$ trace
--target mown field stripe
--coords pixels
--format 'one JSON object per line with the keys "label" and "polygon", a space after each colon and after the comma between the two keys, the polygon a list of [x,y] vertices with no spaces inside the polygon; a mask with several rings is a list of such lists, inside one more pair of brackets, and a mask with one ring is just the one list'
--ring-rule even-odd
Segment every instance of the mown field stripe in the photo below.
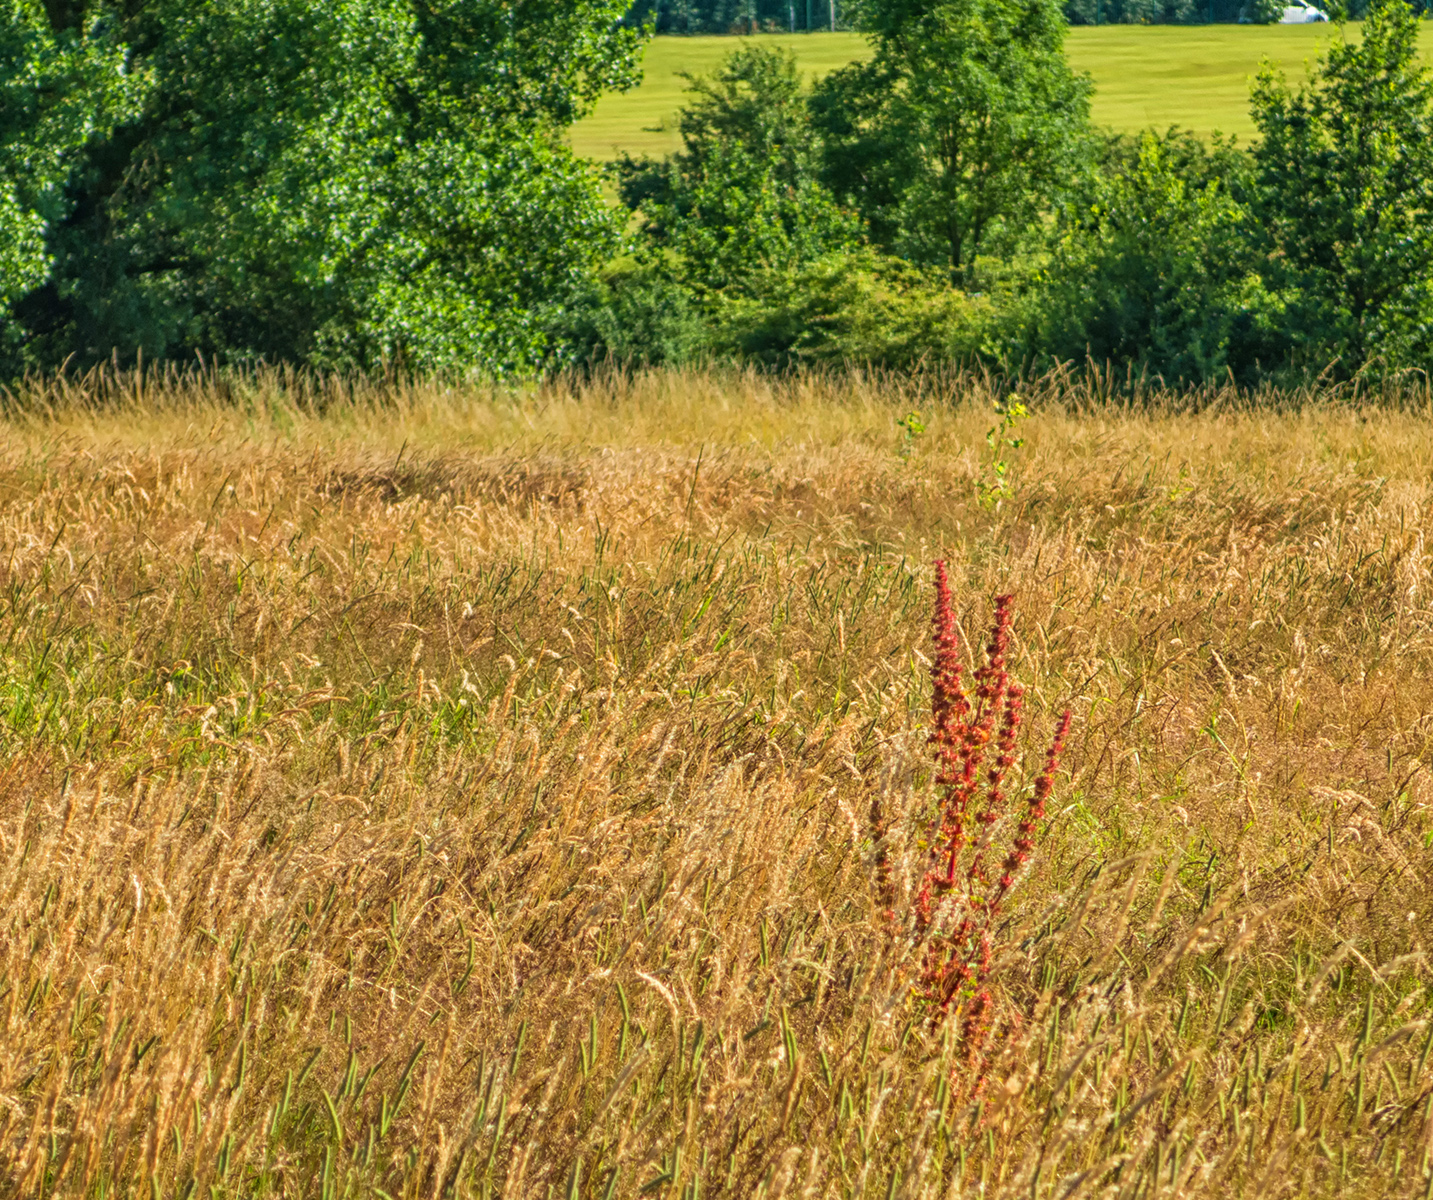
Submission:
{"label": "mown field stripe", "polygon": [[[1067,50],[1074,68],[1089,72],[1096,83],[1094,118],[1098,123],[1125,132],[1179,125],[1208,138],[1216,131],[1246,139],[1254,133],[1248,114],[1249,82],[1267,56],[1294,77],[1303,77],[1307,63],[1335,33],[1333,26],[1210,26],[1129,26],[1073,27]],[[631,93],[605,96],[591,116],[573,129],[572,144],[580,153],[598,160],[612,159],[621,153],[661,155],[679,146],[675,119],[686,83],[682,75],[711,73],[726,55],[747,39],[715,36],[671,37],[656,37],[646,52],[643,84]],[[759,44],[793,50],[807,74],[819,77],[865,55],[865,40],[852,32],[763,36]],[[1423,30],[1424,57],[1433,58],[1433,24]]]}

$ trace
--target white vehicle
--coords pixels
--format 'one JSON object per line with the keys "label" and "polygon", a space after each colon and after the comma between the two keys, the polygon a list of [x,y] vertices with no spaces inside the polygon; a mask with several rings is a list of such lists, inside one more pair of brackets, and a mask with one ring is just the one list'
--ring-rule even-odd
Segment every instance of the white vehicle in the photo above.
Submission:
{"label": "white vehicle", "polygon": [[1329,16],[1315,6],[1303,4],[1293,4],[1285,7],[1279,24],[1299,24],[1329,22]]}

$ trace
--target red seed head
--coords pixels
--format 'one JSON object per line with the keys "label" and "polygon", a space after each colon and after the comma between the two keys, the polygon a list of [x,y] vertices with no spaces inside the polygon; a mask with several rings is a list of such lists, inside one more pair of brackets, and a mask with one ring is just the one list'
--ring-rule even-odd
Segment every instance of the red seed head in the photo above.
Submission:
{"label": "red seed head", "polygon": [[[921,881],[913,906],[916,936],[924,951],[916,992],[937,1024],[954,1010],[959,1017],[977,1095],[984,1083],[983,1046],[990,1034],[995,1000],[989,983],[997,956],[995,940],[999,907],[1032,854],[1070,726],[1070,712],[1063,714],[997,877],[990,880],[983,862],[1008,801],[1005,787],[1017,761],[1025,692],[1009,675],[1007,661],[1013,625],[1013,596],[996,597],[994,616],[982,663],[973,676],[974,691],[969,696],[963,688],[960,639],[945,562],[935,563],[936,598],[933,615],[932,720],[929,742],[934,746],[941,806],[930,844],[930,865]],[[965,827],[972,814],[980,833],[969,837]],[[969,863],[963,862],[965,848],[970,847]]]}
{"label": "red seed head", "polygon": [[969,708],[961,683],[960,641],[945,564],[942,560],[935,562],[936,601],[932,621],[934,656],[931,669],[932,685],[932,725],[930,741],[948,752],[941,757],[943,766],[959,742],[960,726]]}

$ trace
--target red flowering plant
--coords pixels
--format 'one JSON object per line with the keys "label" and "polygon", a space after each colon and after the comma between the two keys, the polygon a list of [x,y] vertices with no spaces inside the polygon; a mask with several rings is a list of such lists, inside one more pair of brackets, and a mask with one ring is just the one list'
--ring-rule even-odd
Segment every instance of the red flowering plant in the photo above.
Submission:
{"label": "red flowering plant", "polygon": [[[960,1022],[960,1037],[973,1062],[979,1058],[993,1019],[992,969],[996,959],[996,939],[1002,908],[1034,851],[1070,726],[1071,712],[1063,712],[1038,775],[1024,793],[1024,802],[1007,849],[1002,856],[994,843],[1004,827],[1017,768],[1025,689],[1010,677],[1007,662],[1013,614],[1013,596],[998,596],[983,663],[973,672],[973,695],[966,691],[960,639],[944,561],[935,563],[936,600],[934,614],[930,745],[934,753],[939,804],[928,841],[926,869],[921,877],[908,924],[921,963],[912,994],[937,1026],[954,1015]],[[877,837],[877,881],[888,923],[895,928],[893,883],[883,838]]]}

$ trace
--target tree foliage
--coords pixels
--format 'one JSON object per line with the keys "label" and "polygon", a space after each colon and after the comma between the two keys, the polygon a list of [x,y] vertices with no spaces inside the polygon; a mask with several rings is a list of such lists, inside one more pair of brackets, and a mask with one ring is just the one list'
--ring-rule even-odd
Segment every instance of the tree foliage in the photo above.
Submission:
{"label": "tree foliage", "polygon": [[[644,31],[623,0],[212,0],[0,0],[0,373],[118,357],[260,359],[364,371],[384,364],[497,373],[592,361],[683,362],[721,354],[755,362],[981,360],[1007,366],[1090,357],[1177,380],[1428,366],[1433,359],[1433,74],[1418,62],[1414,11],[1402,0],[1377,0],[1360,41],[1336,42],[1297,89],[1266,68],[1252,95],[1260,142],[1250,151],[1172,133],[1101,141],[1090,130],[1090,82],[1068,68],[1059,0],[852,0],[840,10],[867,30],[873,54],[807,89],[792,55],[742,43],[711,78],[691,79],[677,154],[611,168],[626,214],[603,197],[598,169],[571,154],[564,131],[607,91],[632,84]],[[1121,0],[1126,18],[1152,0]]]}
{"label": "tree foliage", "polygon": [[849,0],[634,0],[627,20],[635,22],[651,21],[660,33],[688,34],[772,31],[820,31],[846,27],[846,12],[858,6]]}
{"label": "tree foliage", "polygon": [[107,136],[116,124],[133,117],[145,89],[145,77],[130,70],[125,53],[106,38],[100,22],[77,20],[56,30],[42,8],[29,0],[0,0],[0,308],[44,281],[51,258],[45,240],[46,228],[68,216],[73,204],[69,189],[79,154],[93,140]]}
{"label": "tree foliage", "polygon": [[1037,357],[1116,364],[1151,371],[1171,382],[1197,382],[1248,372],[1268,350],[1277,303],[1264,287],[1251,246],[1256,235],[1241,197],[1248,185],[1245,155],[1222,143],[1211,149],[1191,135],[1172,132],[1114,139],[1077,200],[1061,212],[1049,263],[1034,283],[1026,344]]}
{"label": "tree foliage", "polygon": [[812,109],[826,146],[826,180],[838,198],[861,211],[878,246],[920,265],[942,265],[957,285],[971,283],[976,258],[996,246],[1011,246],[1072,180],[1085,154],[1091,83],[1071,70],[1063,54],[1065,21],[1055,0],[881,0],[864,10],[874,49],[872,59],[832,73],[818,86]]}
{"label": "tree foliage", "polygon": [[807,113],[807,101],[793,55],[754,45],[738,48],[710,78],[690,79],[689,99],[679,115],[684,149],[663,162],[628,160],[619,165],[620,190],[628,206],[642,213],[645,234],[658,246],[679,256],[686,280],[717,290],[739,283],[754,272],[786,269],[852,247],[860,235],[855,217],[840,208],[819,180],[820,145]]}
{"label": "tree foliage", "polygon": [[817,259],[786,270],[762,273],[739,293],[721,297],[712,343],[718,351],[764,364],[821,363],[837,365],[857,363],[904,369],[935,363],[971,364],[1000,353],[1001,314],[990,295],[974,296],[948,286],[944,280],[894,259],[868,251]]}
{"label": "tree foliage", "polygon": [[609,272],[562,315],[563,361],[680,362],[720,355],[777,366],[800,362],[863,362],[906,367],[921,361],[979,359],[998,339],[995,305],[950,287],[948,277],[880,253],[864,243],[858,215],[840,207],[820,181],[824,152],[792,55],[745,45],[733,52],[710,78],[693,78],[679,118],[684,148],[664,161],[625,161],[617,166],[620,192],[642,221],[630,265]]}
{"label": "tree foliage", "polygon": [[[266,357],[359,367],[397,358],[425,367],[522,367],[542,354],[540,311],[589,272],[615,245],[617,232],[593,171],[566,148],[561,131],[605,90],[633,82],[641,33],[619,25],[619,0],[345,0],[317,6],[295,0],[146,0],[121,7],[50,7],[50,37],[63,44],[80,30],[102,30],[103,54],[130,57],[149,82],[141,112],[113,132],[65,154],[68,211],[48,223],[49,279],[12,310],[30,361],[120,355]],[[27,113],[6,110],[0,136],[35,136],[39,125]]]}
{"label": "tree foliage", "polygon": [[1280,21],[1285,7],[1283,0],[1247,0],[1240,14],[1240,22],[1262,25],[1274,24]]}
{"label": "tree foliage", "polygon": [[1211,12],[1217,13],[1213,20],[1235,20],[1239,0],[1224,0],[1216,0],[1212,6],[1208,0],[1064,0],[1063,11],[1071,25],[1116,24],[1171,24],[1204,23],[1211,20]]}
{"label": "tree foliage", "polygon": [[1267,271],[1272,287],[1289,296],[1288,330],[1303,361],[1316,369],[1337,361],[1345,372],[1372,360],[1427,367],[1433,358],[1433,72],[1419,62],[1417,18],[1404,0],[1381,0],[1372,10],[1359,39],[1335,42],[1316,65],[1307,84],[1293,89],[1266,64],[1253,90],[1252,113],[1261,138],[1254,151],[1258,183],[1256,210],[1267,245]]}

